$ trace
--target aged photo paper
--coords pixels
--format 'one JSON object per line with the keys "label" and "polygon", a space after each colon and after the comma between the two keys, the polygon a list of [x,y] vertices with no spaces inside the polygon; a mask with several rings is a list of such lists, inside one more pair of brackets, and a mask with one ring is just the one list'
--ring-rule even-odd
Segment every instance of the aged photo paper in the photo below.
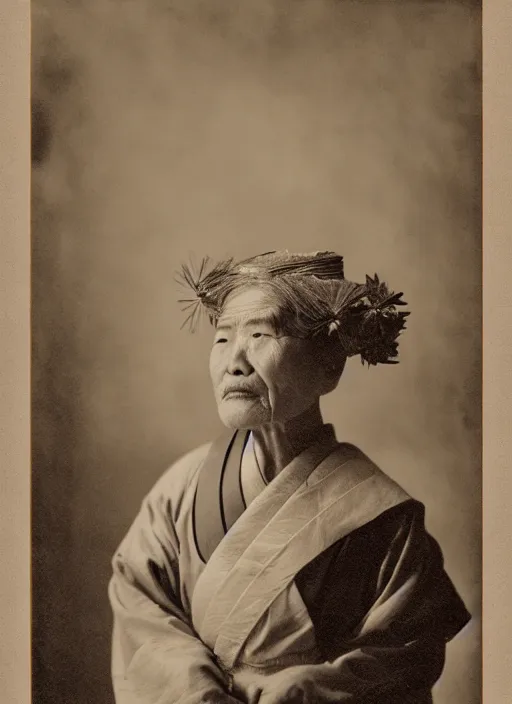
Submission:
{"label": "aged photo paper", "polygon": [[[150,488],[176,459],[220,433],[207,371],[212,332],[205,320],[192,335],[184,329],[174,274],[185,263],[248,257],[272,250],[339,252],[348,280],[361,281],[376,272],[406,299],[412,314],[400,345],[400,365],[375,369],[349,359],[338,389],[322,401],[322,411],[343,439],[362,447],[407,492],[426,505],[426,527],[442,547],[446,569],[472,618],[448,644],[444,672],[432,690],[435,704],[505,701],[511,686],[506,659],[508,558],[507,526],[509,409],[507,251],[509,145],[501,134],[507,122],[510,9],[484,5],[483,72],[480,41],[481,9],[471,2],[303,2],[286,12],[270,1],[225,12],[224,3],[123,4],[98,1],[81,7],[49,0],[32,3],[32,65],[30,70],[29,6],[7,1],[1,10],[1,85],[4,109],[0,131],[5,177],[0,185],[2,241],[1,452],[2,595],[0,677],[7,702],[29,702],[31,666],[34,702],[114,702],[110,674],[112,615],[107,593],[112,557]],[[481,251],[481,76],[484,90],[484,247]],[[482,487],[484,500],[483,622],[481,617]],[[482,349],[484,366],[482,473],[481,376]],[[484,280],[483,347],[481,295],[482,260]],[[32,106],[32,165],[30,169],[30,102]]]}

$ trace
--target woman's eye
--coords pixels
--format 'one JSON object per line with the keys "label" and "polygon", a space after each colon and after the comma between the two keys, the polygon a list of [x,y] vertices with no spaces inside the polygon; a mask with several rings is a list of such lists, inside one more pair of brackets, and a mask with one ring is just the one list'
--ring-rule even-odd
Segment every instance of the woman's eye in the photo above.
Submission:
{"label": "woman's eye", "polygon": [[215,342],[215,344],[224,343],[228,342],[226,338],[218,338]]}
{"label": "woman's eye", "polygon": [[256,332],[252,334],[252,337],[255,338],[259,338],[263,336],[261,332]]}

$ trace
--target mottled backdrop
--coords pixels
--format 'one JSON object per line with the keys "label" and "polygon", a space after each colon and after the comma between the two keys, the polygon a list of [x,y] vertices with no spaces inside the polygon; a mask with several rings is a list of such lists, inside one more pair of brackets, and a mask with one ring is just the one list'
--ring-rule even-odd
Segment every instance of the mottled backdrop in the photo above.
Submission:
{"label": "mottled backdrop", "polygon": [[179,330],[182,321],[173,271],[190,256],[242,256],[278,248],[301,250],[333,249],[345,255],[346,277],[359,281],[376,271],[405,295],[412,312],[399,367],[368,370],[352,359],[337,392],[325,401],[325,410],[341,438],[357,443],[428,506],[428,526],[443,545],[449,572],[476,618],[449,647],[446,671],[436,689],[436,704],[478,704],[479,694],[481,455],[480,353],[481,239],[480,214],[480,8],[470,2],[303,0],[33,0],[33,542],[34,704],[111,704],[109,661],[110,613],[106,596],[110,558],[149,487],[175,458],[219,432],[207,374],[208,326],[193,335]]}

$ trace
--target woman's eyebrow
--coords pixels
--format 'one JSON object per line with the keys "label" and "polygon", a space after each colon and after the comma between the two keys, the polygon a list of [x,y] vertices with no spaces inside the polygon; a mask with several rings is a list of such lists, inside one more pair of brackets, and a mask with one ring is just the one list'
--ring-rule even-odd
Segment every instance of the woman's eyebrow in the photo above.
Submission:
{"label": "woman's eyebrow", "polygon": [[221,331],[228,331],[232,330],[232,325],[227,323],[223,323],[215,326],[215,330],[216,332]]}
{"label": "woman's eyebrow", "polygon": [[215,327],[216,331],[231,331],[235,327],[249,327],[261,325],[267,325],[276,330],[276,322],[274,316],[257,316],[239,320],[235,325],[227,322],[221,322]]}
{"label": "woman's eyebrow", "polygon": [[251,318],[243,322],[245,326],[268,325],[275,328],[275,323],[273,317],[269,316],[264,317],[257,317]]}

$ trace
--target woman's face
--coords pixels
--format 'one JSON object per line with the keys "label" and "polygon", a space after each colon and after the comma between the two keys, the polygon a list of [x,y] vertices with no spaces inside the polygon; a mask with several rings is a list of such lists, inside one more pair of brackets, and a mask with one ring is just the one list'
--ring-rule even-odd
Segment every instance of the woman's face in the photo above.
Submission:
{"label": "woman's face", "polygon": [[296,338],[279,333],[274,322],[280,314],[277,305],[271,303],[267,292],[257,287],[251,287],[232,294],[226,302],[223,313],[218,321],[210,357],[210,372],[219,414],[222,421],[229,428],[253,429],[268,423],[285,423],[302,413],[319,401],[320,396],[328,391],[326,375],[319,356],[318,345],[311,340]]}

